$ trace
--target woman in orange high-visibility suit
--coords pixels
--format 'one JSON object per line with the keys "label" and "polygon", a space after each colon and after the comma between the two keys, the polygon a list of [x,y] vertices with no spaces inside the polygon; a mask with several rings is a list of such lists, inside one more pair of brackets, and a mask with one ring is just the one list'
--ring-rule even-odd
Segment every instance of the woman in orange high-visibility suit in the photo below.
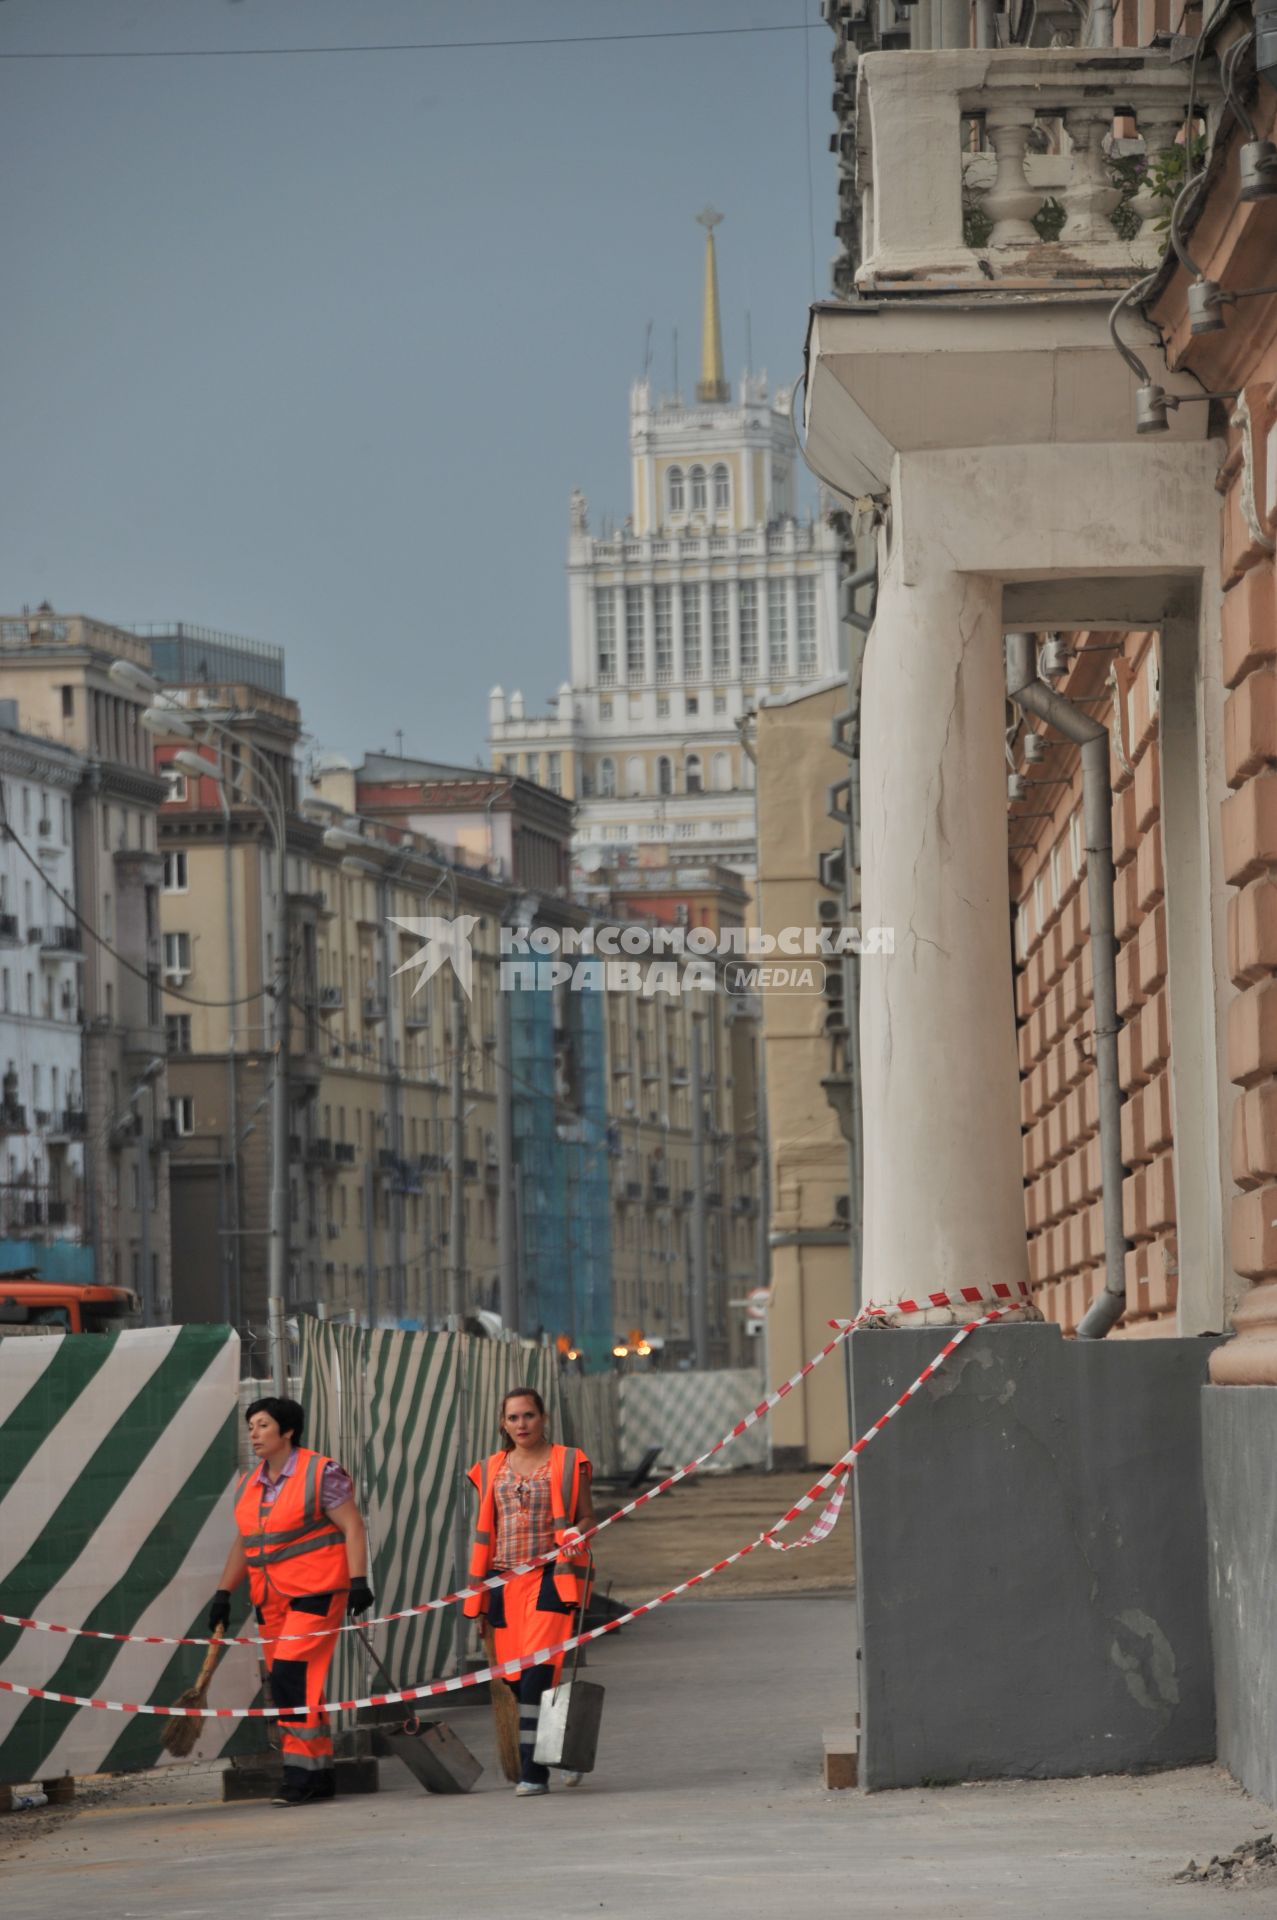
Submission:
{"label": "woman in orange high-visibility suit", "polygon": [[[586,1587],[589,1558],[577,1547],[578,1529],[594,1525],[589,1460],[581,1451],[549,1442],[544,1404],[536,1390],[520,1386],[505,1394],[500,1413],[501,1449],[468,1470],[479,1497],[479,1509],[469,1568],[471,1586],[494,1572],[523,1565],[557,1549],[559,1558],[463,1602],[465,1615],[473,1618],[485,1614],[493,1631],[497,1662],[519,1659],[572,1637]],[[528,1669],[510,1681],[520,1703],[521,1778],[514,1791],[521,1796],[543,1794],[549,1790],[549,1770],[532,1759],[542,1696],[557,1681],[564,1656]],[[580,1776],[564,1773],[563,1784],[576,1785]]]}
{"label": "woman in orange high-visibility suit", "polygon": [[305,1409],[290,1399],[270,1397],[253,1402],[246,1415],[252,1449],[261,1465],[243,1477],[236,1492],[235,1515],[239,1535],[228,1556],[208,1618],[209,1633],[230,1627],[231,1593],[247,1571],[257,1622],[270,1643],[264,1648],[274,1706],[289,1710],[279,1716],[283,1757],[283,1789],[274,1804],[292,1806],[330,1799],[336,1788],[329,1720],[319,1708],[344,1613],[357,1617],[373,1606],[373,1595],[367,1581],[367,1540],[349,1477],[337,1463],[300,1445]]}

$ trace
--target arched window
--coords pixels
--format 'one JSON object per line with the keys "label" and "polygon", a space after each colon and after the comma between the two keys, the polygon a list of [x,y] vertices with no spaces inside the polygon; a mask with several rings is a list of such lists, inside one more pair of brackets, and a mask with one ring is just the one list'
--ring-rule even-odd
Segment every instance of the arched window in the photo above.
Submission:
{"label": "arched window", "polygon": [[702,777],[701,760],[699,754],[688,754],[685,759],[685,790],[689,793],[702,792]]}
{"label": "arched window", "polygon": [[616,771],[615,762],[609,757],[604,757],[599,764],[599,793],[601,797],[616,797]]}
{"label": "arched window", "polygon": [[707,489],[705,469],[697,464],[690,471],[691,508],[693,512],[704,512],[707,507]]}
{"label": "arched window", "polygon": [[725,751],[714,752],[711,765],[711,781],[714,791],[727,791],[731,789],[731,774],[730,755]]}
{"label": "arched window", "polygon": [[628,795],[637,796],[644,795],[646,772],[642,756],[635,755],[627,757],[626,766],[626,790]]}
{"label": "arched window", "polygon": [[658,793],[664,797],[673,793],[672,763],[667,756],[660,756],[657,763]]}
{"label": "arched window", "polygon": [[685,509],[685,490],[683,470],[679,467],[671,467],[667,475],[667,491],[668,509],[671,514],[682,513]]}
{"label": "arched window", "polygon": [[728,468],[723,464],[717,464],[713,470],[714,511],[725,512],[730,510],[730,476]]}

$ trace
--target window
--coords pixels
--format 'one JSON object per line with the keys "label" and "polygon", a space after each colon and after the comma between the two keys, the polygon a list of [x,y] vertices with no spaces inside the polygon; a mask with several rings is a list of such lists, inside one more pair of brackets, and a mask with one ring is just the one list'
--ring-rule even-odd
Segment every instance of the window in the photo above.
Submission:
{"label": "window", "polygon": [[816,623],[816,580],[811,577],[801,577],[797,583],[797,671],[800,676],[813,676],[817,667]]}
{"label": "window", "polygon": [[1035,878],[1033,895],[1037,927],[1041,930],[1046,925],[1044,876],[1040,871]]}
{"label": "window", "polygon": [[698,695],[692,694],[685,695],[685,708],[687,715],[692,716],[698,715],[699,710],[699,699]]}
{"label": "window", "polygon": [[722,680],[730,677],[731,665],[729,600],[730,587],[728,582],[712,582],[711,587],[711,670],[713,679]]}
{"label": "window", "polygon": [[192,1095],[170,1097],[169,1112],[173,1133],[178,1137],[187,1137],[195,1132],[194,1101]]}
{"label": "window", "polygon": [[612,719],[613,705],[610,698],[601,698],[599,702],[599,716],[600,720],[608,720]]}
{"label": "window", "polygon": [[725,694],[721,692],[715,692],[713,696],[713,712],[717,715],[725,714],[727,710],[727,699]]}
{"label": "window", "polygon": [[164,804],[185,804],[188,799],[188,780],[186,775],[165,765],[159,770],[167,789]]}
{"label": "window", "polygon": [[616,643],[616,610],[613,589],[599,587],[595,592],[596,658],[599,684],[610,685],[615,682],[617,662]]}
{"label": "window", "polygon": [[61,822],[61,840],[64,847],[70,845],[70,806],[67,798],[63,797],[60,802]]}
{"label": "window", "polygon": [[[657,763],[657,781],[658,793],[663,796],[667,796],[673,793],[672,764],[668,756],[659,756]],[[7,1006],[7,970],[5,977]]]}
{"label": "window", "polygon": [[600,797],[611,798],[616,796],[616,774],[615,763],[609,756],[600,760],[598,778],[599,784],[598,789]]}
{"label": "window", "polygon": [[1069,836],[1072,859],[1073,873],[1080,877],[1085,871],[1086,862],[1082,828],[1082,819],[1080,811],[1076,811],[1070,816],[1069,827]]}
{"label": "window", "polygon": [[707,485],[705,469],[695,465],[690,472],[691,508],[693,512],[704,512],[707,507]]}
{"label": "window", "polygon": [[702,645],[701,592],[699,585],[687,585],[682,588],[683,639],[683,675],[685,679],[696,680],[701,677],[703,664]]}
{"label": "window", "polygon": [[61,715],[64,721],[68,721],[74,719],[74,688],[70,685],[64,685],[60,688],[61,706]]}
{"label": "window", "polygon": [[668,511],[672,514],[682,514],[685,509],[685,487],[683,470],[678,467],[671,467],[667,475],[667,493]]}
{"label": "window", "polygon": [[740,669],[743,675],[757,674],[759,658],[758,635],[758,602],[757,583],[753,581],[742,581],[739,586]]}
{"label": "window", "polygon": [[685,757],[685,790],[689,793],[702,792],[702,771],[700,755],[690,754]]}
{"label": "window", "polygon": [[22,817],[22,825],[24,834],[29,833],[31,822],[31,789],[25,786],[22,789],[22,801],[21,805]]}
{"label": "window", "polygon": [[166,979],[180,981],[185,979],[191,970],[191,944],[189,932],[166,932],[163,937],[163,964]]}
{"label": "window", "polygon": [[788,634],[786,584],[783,580],[769,580],[767,600],[768,634],[768,673],[773,678],[784,678],[788,673]]}
{"label": "window", "polygon": [[[712,785],[715,791],[730,791],[732,786],[730,754],[725,751],[718,751],[713,754],[712,765]],[[721,823],[716,823],[716,830],[721,831]]]}
{"label": "window", "polygon": [[729,511],[731,502],[730,493],[730,477],[728,468],[723,464],[717,464],[713,470],[714,509],[716,513]]}
{"label": "window", "polygon": [[654,616],[654,678],[659,685],[671,681],[673,668],[672,607],[672,589],[667,585],[654,588],[653,612]]}
{"label": "window", "polygon": [[188,891],[188,854],[184,851],[169,851],[163,856],[163,889],[165,893],[184,892]]}
{"label": "window", "polygon": [[170,1054],[187,1054],[191,1052],[191,1016],[183,1014],[165,1016],[166,1051]]}
{"label": "window", "polygon": [[633,754],[626,759],[626,789],[629,796],[642,796],[646,790],[646,771],[643,757]]}
{"label": "window", "polygon": [[546,785],[553,793],[560,793],[562,789],[561,756],[560,752],[549,752],[546,756]]}
{"label": "window", "polygon": [[644,660],[645,644],[643,594],[642,588],[625,588],[625,601],[626,678],[631,683],[641,683],[644,678]]}
{"label": "window", "polygon": [[656,709],[657,717],[668,717],[670,712],[670,702],[668,694],[657,694]]}

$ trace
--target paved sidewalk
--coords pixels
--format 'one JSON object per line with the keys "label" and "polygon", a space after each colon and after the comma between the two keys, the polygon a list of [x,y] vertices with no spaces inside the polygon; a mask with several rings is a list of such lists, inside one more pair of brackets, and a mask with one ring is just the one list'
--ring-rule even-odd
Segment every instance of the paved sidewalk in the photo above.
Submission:
{"label": "paved sidewalk", "polygon": [[852,1608],[845,1595],[676,1605],[597,1650],[590,1671],[608,1687],[601,1769],[578,1791],[518,1801],[495,1773],[486,1710],[462,1709],[454,1724],[490,1767],[471,1797],[430,1799],[397,1766],[385,1765],[382,1793],[313,1810],[221,1805],[211,1768],[173,1769],[126,1783],[105,1800],[8,1853],[2,1866],[4,1920],[200,1920],[240,1913],[279,1919],[510,1920],[511,1914],[725,1919],[772,1913],[786,1920],[923,1915],[945,1920],[1075,1920],[1080,1912],[1111,1920],[1273,1914],[1274,1889],[1232,1892],[1170,1883],[1191,1852],[1200,1862],[1274,1826],[1273,1816],[1212,1768],[1134,1779],[1028,1783],[865,1796],[827,1793],[819,1784],[820,1728],[847,1719],[853,1701]]}

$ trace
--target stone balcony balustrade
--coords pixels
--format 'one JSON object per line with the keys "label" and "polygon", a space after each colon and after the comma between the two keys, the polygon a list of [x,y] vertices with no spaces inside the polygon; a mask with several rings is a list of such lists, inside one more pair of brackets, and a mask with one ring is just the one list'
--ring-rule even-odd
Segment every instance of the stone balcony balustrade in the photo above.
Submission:
{"label": "stone balcony balustrade", "polygon": [[[859,292],[904,294],[969,289],[1067,291],[1125,286],[1157,264],[1166,243],[1167,186],[1189,107],[1189,67],[1160,49],[1066,48],[870,53],[859,62],[856,110],[857,178],[861,202],[864,257],[855,277]],[[1122,180],[1113,160],[1142,155],[1151,163],[1147,178]],[[1199,74],[1195,112],[1204,118],[1215,111],[1217,90]]]}

